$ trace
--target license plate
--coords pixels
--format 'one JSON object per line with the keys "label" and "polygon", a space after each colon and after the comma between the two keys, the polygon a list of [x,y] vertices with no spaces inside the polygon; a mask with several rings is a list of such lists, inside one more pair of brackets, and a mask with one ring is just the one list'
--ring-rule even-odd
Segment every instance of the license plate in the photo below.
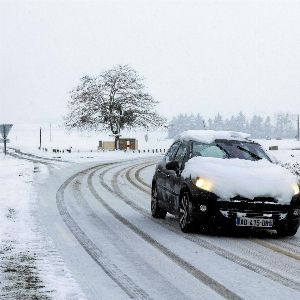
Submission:
{"label": "license plate", "polygon": [[264,219],[240,217],[236,218],[236,226],[249,226],[256,227],[269,228],[273,227],[273,219]]}

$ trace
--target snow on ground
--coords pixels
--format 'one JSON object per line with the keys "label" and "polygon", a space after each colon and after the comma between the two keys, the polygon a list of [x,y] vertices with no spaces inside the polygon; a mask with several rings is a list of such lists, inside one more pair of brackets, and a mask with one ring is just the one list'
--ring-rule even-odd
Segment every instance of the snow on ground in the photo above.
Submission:
{"label": "snow on ground", "polygon": [[[271,156],[276,158],[280,164],[287,168],[288,169],[299,177],[300,177],[300,141],[297,141],[293,139],[275,140],[260,140],[262,139],[256,141],[261,144],[267,151]],[[278,150],[268,150],[270,146],[278,146]]]}
{"label": "snow on ground", "polygon": [[48,159],[53,159],[57,161],[74,163],[78,163],[106,161],[111,161],[123,159],[132,159],[152,156],[155,155],[161,155],[164,153],[156,152],[158,153],[152,151],[148,152],[126,151],[104,151],[84,152],[86,151],[80,152],[76,152],[66,153],[68,152],[60,153],[55,153],[42,151],[38,149],[27,147],[23,147],[25,148],[21,148],[21,154],[19,153],[17,148],[8,148],[9,153],[13,154],[22,155],[22,153],[32,154],[38,157]]}
{"label": "snow on ground", "polygon": [[[41,199],[44,195],[39,190],[52,175],[48,172],[55,169],[63,175],[66,169],[71,168],[70,174],[66,170],[67,177],[72,175],[74,162],[78,163],[78,168],[84,168],[80,165],[93,164],[103,162],[126,160],[133,160],[145,157],[153,156],[153,153],[136,153],[119,151],[113,152],[95,152],[92,157],[88,152],[65,154],[66,163],[58,160],[47,160],[53,157],[33,148],[29,152],[25,152],[29,149],[21,149],[21,152],[9,149],[9,153],[25,159],[12,158],[9,154],[5,158],[1,152],[0,165],[0,180],[1,184],[0,205],[0,238],[1,242],[0,253],[0,299],[24,298],[63,299],[83,299],[84,297],[57,250],[57,246],[48,236],[43,221],[40,217]],[[55,194],[59,186],[52,192]]]}
{"label": "snow on ground", "polygon": [[[10,142],[8,146],[13,153],[15,149],[50,159],[55,159],[73,162],[82,162],[110,160],[122,158],[129,159],[157,154],[161,154],[169,148],[173,140],[167,138],[167,131],[164,129],[148,132],[144,130],[126,131],[122,132],[122,137],[135,138],[138,140],[138,148],[141,153],[134,152],[130,151],[126,153],[122,151],[118,152],[112,151],[98,151],[99,141],[113,141],[113,137],[108,133],[99,132],[91,131],[93,132],[68,131],[57,125],[52,124],[51,131],[51,141],[50,138],[50,125],[35,125],[15,124],[12,129],[9,135]],[[42,129],[42,150],[39,150],[39,134],[40,126]],[[53,152],[53,149],[57,149],[61,152]],[[72,147],[71,154],[67,151]],[[144,139],[147,133],[148,140]]]}
{"label": "snow on ground", "polygon": [[[50,124],[33,124],[29,125],[23,124],[14,124],[14,125],[9,135],[10,143],[8,146],[38,155],[50,158],[60,157],[60,159],[73,161],[84,162],[90,160],[96,160],[104,158],[107,155],[111,157],[116,154],[104,154],[97,151],[98,144],[100,140],[110,141],[114,140],[109,133],[97,132],[88,132],[68,131],[58,124],[52,124],[51,129],[51,140],[50,137]],[[167,150],[174,140],[167,138],[167,129],[159,130],[148,132],[148,140],[146,143],[145,136],[147,133],[145,130],[135,130],[122,132],[122,137],[137,138],[140,151],[151,151],[154,149],[163,149]],[[298,162],[300,159],[300,142],[293,139],[274,140],[264,140],[260,139],[256,141],[261,144],[267,149],[271,146],[279,146],[279,151],[268,151],[282,162],[296,164],[295,169],[299,167]],[[42,128],[42,147],[48,149],[48,152],[38,150],[39,144],[39,129]],[[68,153],[53,153],[52,149],[55,148],[62,150],[69,149],[72,147],[72,154]]]}
{"label": "snow on ground", "polygon": [[50,298],[61,299],[84,299],[82,293],[49,240],[40,234],[40,224],[36,223],[35,212],[37,199],[34,184],[37,178],[38,173],[40,184],[47,176],[47,168],[32,163],[28,161],[8,157],[4,158],[1,154],[0,161],[0,181],[1,185],[0,204],[0,299],[46,299]]}
{"label": "snow on ground", "polygon": [[[68,135],[62,130],[58,129],[53,131],[52,142],[44,142],[47,147],[69,148],[71,146],[78,150],[71,153],[56,153],[38,150],[38,127],[27,131],[16,126],[10,135],[11,141],[9,152],[23,158],[37,160],[36,163],[10,157],[0,158],[0,181],[1,185],[0,202],[0,237],[1,241],[0,252],[0,298],[28,298],[28,294],[32,298],[77,299],[83,297],[80,289],[77,285],[78,277],[81,281],[93,279],[85,279],[79,276],[81,266],[76,269],[78,274],[68,272],[68,267],[74,263],[66,258],[62,259],[58,246],[65,236],[59,237],[65,231],[60,231],[58,225],[59,215],[56,226],[51,226],[53,221],[49,218],[47,225],[53,232],[53,236],[57,236],[57,241],[50,240],[43,229],[43,218],[37,217],[38,206],[47,205],[53,210],[53,214],[57,213],[55,201],[50,205],[49,199],[55,199],[55,194],[61,183],[77,171],[99,162],[104,162],[144,158],[153,156],[153,152],[139,153],[118,151],[114,152],[100,152],[96,151],[98,140],[106,139],[110,137],[93,134],[87,135],[72,132]],[[299,175],[300,150],[292,150],[300,148],[300,142],[288,140],[272,141],[258,140],[265,148],[278,145],[279,151],[268,151],[290,169]],[[149,133],[149,141],[145,143],[144,136],[145,132],[127,134],[128,137],[138,137],[140,149],[167,149],[173,141],[166,138],[166,132]],[[153,165],[142,170],[140,175],[146,182],[150,182],[154,169]],[[48,167],[38,162],[50,163],[49,167],[53,190],[48,190],[49,195],[45,194],[47,189],[41,189],[44,185],[45,181],[49,182],[48,173]],[[62,247],[69,247],[69,251],[75,251],[73,247],[76,243],[69,238],[66,242],[71,245]],[[31,156],[15,151],[12,147],[31,154]],[[49,139],[48,134],[44,129],[44,140]],[[91,264],[91,269],[93,269],[92,263],[85,260],[85,264]],[[43,212],[43,217],[47,218],[47,212]],[[49,161],[49,159],[56,159],[56,161]],[[61,173],[59,169],[64,169]]]}
{"label": "snow on ground", "polygon": [[[82,132],[74,130],[70,131],[65,130],[61,125],[57,124],[56,125],[52,124],[51,129],[51,139],[50,136],[50,124],[33,124],[29,125],[25,124],[14,124],[9,135],[10,142],[10,146],[13,147],[25,149],[38,149],[39,145],[39,131],[42,127],[42,146],[50,149],[54,148],[61,149],[68,149],[72,148],[74,152],[87,152],[96,151],[100,141],[113,141],[113,138],[109,132],[98,132],[94,131],[88,132]],[[138,141],[138,145],[141,150],[155,149],[159,147],[164,148],[168,148],[172,140],[167,139],[167,132],[164,128],[160,130],[152,131],[147,134],[147,130],[141,130],[123,131],[121,138],[136,138]],[[148,141],[146,142],[145,137],[146,133],[148,136]]]}

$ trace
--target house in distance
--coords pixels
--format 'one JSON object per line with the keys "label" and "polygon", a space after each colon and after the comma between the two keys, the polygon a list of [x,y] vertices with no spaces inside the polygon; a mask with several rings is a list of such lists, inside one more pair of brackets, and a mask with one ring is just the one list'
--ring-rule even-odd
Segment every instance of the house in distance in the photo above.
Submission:
{"label": "house in distance", "polygon": [[[138,150],[138,140],[134,138],[120,138],[119,143],[120,150]],[[99,141],[98,150],[108,151],[112,151],[115,150],[115,142],[113,141]]]}

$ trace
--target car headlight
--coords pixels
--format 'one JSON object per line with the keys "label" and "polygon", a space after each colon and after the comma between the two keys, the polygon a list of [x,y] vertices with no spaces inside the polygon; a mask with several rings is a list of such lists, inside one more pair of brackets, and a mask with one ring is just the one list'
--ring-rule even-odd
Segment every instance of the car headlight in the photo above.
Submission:
{"label": "car headlight", "polygon": [[199,177],[192,180],[192,181],[194,184],[195,185],[199,188],[210,192],[212,190],[212,186],[213,186],[211,181],[207,179]]}
{"label": "car headlight", "polygon": [[299,189],[299,185],[296,183],[292,185],[293,190],[294,194],[295,195],[299,194],[300,190]]}

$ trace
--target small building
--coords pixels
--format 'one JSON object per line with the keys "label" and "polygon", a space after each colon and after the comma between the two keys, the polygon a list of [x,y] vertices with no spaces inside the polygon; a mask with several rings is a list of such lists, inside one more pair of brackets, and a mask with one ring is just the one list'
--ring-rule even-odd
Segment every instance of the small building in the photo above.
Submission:
{"label": "small building", "polygon": [[115,143],[112,141],[99,141],[98,150],[108,151],[112,151],[115,150]]}
{"label": "small building", "polygon": [[119,142],[120,148],[120,150],[138,150],[138,141],[136,139],[132,138],[120,138]]}
{"label": "small building", "polygon": [[[131,138],[120,138],[119,142],[120,148],[120,150],[138,150],[138,143],[137,139]],[[115,150],[115,142],[113,141],[99,141],[98,150],[108,151],[112,151]]]}

